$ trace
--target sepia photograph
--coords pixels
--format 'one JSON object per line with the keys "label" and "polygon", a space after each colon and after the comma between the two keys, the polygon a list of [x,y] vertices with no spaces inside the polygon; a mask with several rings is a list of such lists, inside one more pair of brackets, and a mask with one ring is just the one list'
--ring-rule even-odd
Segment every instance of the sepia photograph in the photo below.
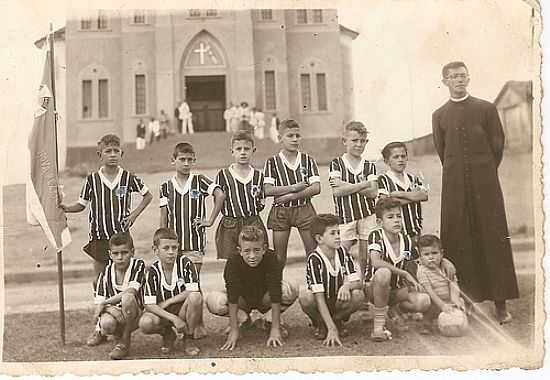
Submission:
{"label": "sepia photograph", "polygon": [[89,2],[86,7],[62,2],[52,5],[29,0],[7,5],[5,68],[7,128],[1,128],[1,210],[2,336],[0,374],[25,375],[156,373],[330,372],[392,370],[541,368],[544,356],[543,177],[541,98],[541,5],[535,0],[449,0],[178,2]]}

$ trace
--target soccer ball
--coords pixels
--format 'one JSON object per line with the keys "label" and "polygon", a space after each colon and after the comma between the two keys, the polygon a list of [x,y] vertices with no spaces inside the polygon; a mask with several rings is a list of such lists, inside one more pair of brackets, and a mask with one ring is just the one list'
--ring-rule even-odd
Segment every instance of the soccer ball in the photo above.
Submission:
{"label": "soccer ball", "polygon": [[455,309],[449,312],[441,312],[438,318],[438,327],[442,335],[450,337],[456,337],[463,336],[466,332],[468,328],[468,321],[467,317],[465,313],[459,309]]}
{"label": "soccer ball", "polygon": [[205,303],[208,310],[213,314],[221,316],[225,316],[228,315],[228,302],[227,293],[220,291],[212,291],[207,293],[205,299]]}

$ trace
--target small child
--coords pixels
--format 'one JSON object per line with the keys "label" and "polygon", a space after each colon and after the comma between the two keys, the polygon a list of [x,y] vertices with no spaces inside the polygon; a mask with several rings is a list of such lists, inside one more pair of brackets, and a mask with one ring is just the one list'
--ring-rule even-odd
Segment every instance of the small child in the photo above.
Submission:
{"label": "small child", "polygon": [[[199,290],[198,275],[195,265],[186,256],[178,255],[178,238],[173,230],[166,228],[160,228],[154,233],[153,244],[153,250],[158,258],[149,269],[147,276],[144,293],[145,310],[139,322],[140,328],[144,334],[160,334],[164,340],[160,351],[167,354],[173,351],[177,333],[192,333],[198,325],[202,307],[202,296]],[[186,347],[186,354],[192,356],[197,355],[200,351],[195,347]]]}
{"label": "small child", "polygon": [[132,238],[129,232],[115,233],[109,241],[109,254],[112,261],[107,266],[103,272],[99,275],[95,292],[95,301],[96,307],[93,320],[97,321],[96,329],[87,341],[87,346],[96,346],[106,341],[106,335],[114,335],[118,341],[109,355],[111,359],[117,360],[125,358],[129,353],[131,333],[138,328],[138,323],[143,305],[141,288],[145,281],[145,264],[143,260],[134,258],[134,247]]}
{"label": "small child", "polygon": [[415,241],[422,232],[422,215],[421,202],[428,201],[428,191],[420,178],[406,171],[408,156],[406,145],[401,142],[393,142],[388,144],[383,148],[382,153],[384,161],[390,169],[378,177],[379,193],[382,196],[389,196],[396,199],[401,203],[402,213],[403,233],[409,236]]}
{"label": "small child", "polygon": [[226,196],[221,211],[223,215],[216,232],[217,259],[227,259],[233,254],[237,253],[238,237],[244,225],[253,225],[261,229],[264,234],[264,241],[267,242],[267,232],[259,213],[264,207],[265,203],[263,187],[264,183],[264,176],[262,172],[254,168],[250,164],[255,148],[254,139],[251,134],[242,131],[234,134],[231,140],[231,150],[234,161],[228,168],[221,169],[217,174],[216,181]]}
{"label": "small child", "polygon": [[[172,163],[175,167],[176,173],[173,177],[160,185],[160,227],[166,227],[175,231],[178,237],[179,253],[188,257],[195,264],[199,277],[201,270],[206,242],[205,228],[213,225],[223,205],[225,195],[218,185],[204,175],[192,173],[191,170],[196,163],[196,156],[192,145],[184,142],[176,145],[174,149]],[[199,339],[207,334],[202,321],[202,310],[201,308],[200,322],[193,334],[194,339]],[[214,195],[214,208],[207,219],[206,215],[206,198],[210,195]]]}
{"label": "small child", "polygon": [[319,173],[316,161],[309,155],[299,151],[299,147],[301,139],[300,126],[295,120],[288,119],[281,122],[279,128],[279,137],[282,147],[280,152],[266,161],[264,171],[265,178],[264,183],[265,195],[274,197],[273,205],[268,216],[267,227],[273,231],[273,242],[275,251],[282,268],[286,265],[288,241],[292,226],[297,228],[307,253],[314,250],[316,245],[309,231],[310,224],[316,213],[311,203],[311,198],[320,193],[321,188]]}
{"label": "small child", "polygon": [[376,204],[375,211],[379,228],[371,232],[369,236],[369,254],[365,276],[365,292],[373,305],[374,317],[371,338],[375,341],[384,341],[391,338],[391,333],[385,328],[388,306],[392,307],[391,316],[396,328],[405,330],[400,312],[425,312],[430,306],[430,299],[427,294],[419,293],[421,287],[413,275],[406,270],[407,264],[412,260],[418,259],[410,236],[402,234],[401,203],[397,199],[389,197],[380,199]]}
{"label": "small child", "polygon": [[316,338],[323,340],[323,345],[330,347],[342,344],[340,338],[348,334],[342,324],[349,319],[352,313],[359,309],[364,300],[364,295],[360,278],[354,259],[340,243],[339,217],[329,214],[319,214],[313,218],[310,229],[310,233],[319,246],[307,256],[306,273],[307,287],[301,287],[299,301],[303,311],[309,316],[317,330],[315,334]]}
{"label": "small child", "polygon": [[226,288],[225,292],[216,291],[208,293],[206,300],[208,310],[213,314],[221,316],[229,316],[230,328],[226,342],[222,345],[221,350],[231,350],[235,348],[240,335],[239,323],[243,325],[250,324],[250,314],[254,309],[266,314],[271,308],[272,318],[270,332],[267,342],[267,346],[282,346],[283,340],[288,334],[281,324],[281,313],[293,304],[297,297],[295,288],[289,283],[281,280],[282,272],[276,256],[267,249],[264,232],[256,226],[244,226],[239,235],[238,255],[231,255],[225,264],[224,277]]}
{"label": "small child", "polygon": [[[417,277],[425,292],[430,296],[431,302],[430,308],[424,312],[422,334],[430,334],[432,331],[433,322],[436,321],[441,312],[448,312],[455,308],[459,308],[464,311],[465,306],[464,301],[460,295],[461,293],[456,276],[448,277],[442,267],[443,257],[443,251],[440,239],[436,236],[432,235],[422,235],[418,240],[417,244],[420,257],[420,265],[418,268]],[[454,266],[451,262],[447,260],[447,265],[452,266],[454,273]]]}
{"label": "small child", "polygon": [[376,218],[374,214],[375,200],[378,194],[378,188],[375,164],[366,160],[362,157],[368,140],[368,131],[362,122],[352,121],[346,125],[343,137],[343,142],[346,148],[346,153],[339,157],[332,160],[329,167],[329,181],[332,188],[333,197],[336,208],[336,213],[340,218],[340,236],[343,246],[349,251],[353,244],[358,240],[358,256],[361,276],[364,271],[366,263],[361,258],[366,258],[367,248],[367,241],[369,234],[376,226]]}
{"label": "small child", "polygon": [[[94,273],[93,289],[95,289],[97,276],[103,272],[109,261],[109,240],[114,234],[127,231],[152,200],[152,196],[147,187],[140,178],[119,166],[123,153],[120,140],[117,136],[110,134],[102,137],[98,143],[97,153],[101,164],[99,170],[88,175],[80,193],[79,199],[76,203],[68,205],[62,203],[58,206],[68,213],[75,213],[83,211],[89,203],[89,243],[82,249],[93,259]],[[142,200],[136,209],[131,211],[132,192],[139,192],[142,196]]]}

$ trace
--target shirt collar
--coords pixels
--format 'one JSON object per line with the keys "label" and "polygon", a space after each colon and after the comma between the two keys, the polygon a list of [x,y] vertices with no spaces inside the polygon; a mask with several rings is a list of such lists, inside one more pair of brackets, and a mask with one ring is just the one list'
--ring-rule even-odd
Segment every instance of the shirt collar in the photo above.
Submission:
{"label": "shirt collar", "polygon": [[450,100],[454,102],[460,102],[465,100],[471,95],[467,94],[464,97],[460,98],[456,98],[450,97]]}

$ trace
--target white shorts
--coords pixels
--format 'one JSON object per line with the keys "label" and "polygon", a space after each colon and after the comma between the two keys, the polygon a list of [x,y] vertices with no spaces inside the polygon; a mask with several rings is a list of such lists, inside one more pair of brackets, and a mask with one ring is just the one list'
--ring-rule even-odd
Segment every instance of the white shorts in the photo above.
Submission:
{"label": "white shorts", "polygon": [[376,217],[374,214],[369,216],[362,219],[339,225],[340,233],[340,237],[341,241],[363,240],[367,240],[370,232],[377,227],[376,224]]}

